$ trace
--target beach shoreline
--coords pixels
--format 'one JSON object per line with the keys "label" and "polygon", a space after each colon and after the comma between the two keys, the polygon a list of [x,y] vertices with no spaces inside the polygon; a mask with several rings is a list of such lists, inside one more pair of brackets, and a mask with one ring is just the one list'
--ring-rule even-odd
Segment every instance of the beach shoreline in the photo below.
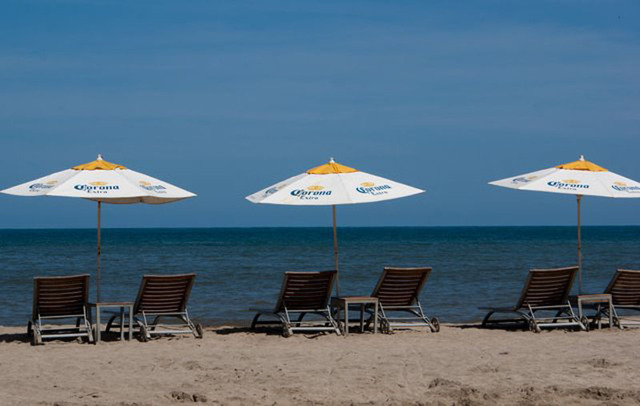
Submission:
{"label": "beach shoreline", "polygon": [[122,342],[112,339],[95,345],[50,340],[43,346],[33,347],[28,343],[24,327],[0,327],[0,393],[3,405],[21,404],[70,406],[81,405],[173,405],[193,403],[235,405],[251,404],[270,405],[326,404],[331,405],[371,404],[472,405],[515,404],[638,404],[640,392],[637,388],[640,366],[640,355],[634,350],[640,338],[638,330],[601,329],[587,333],[561,330],[539,333],[478,328],[474,325],[444,325],[441,332],[401,331],[394,334],[352,334],[348,336],[297,334],[285,340],[275,329],[250,332],[246,327],[230,326],[207,327],[204,339],[198,340],[190,336],[158,338],[146,343],[136,341]]}

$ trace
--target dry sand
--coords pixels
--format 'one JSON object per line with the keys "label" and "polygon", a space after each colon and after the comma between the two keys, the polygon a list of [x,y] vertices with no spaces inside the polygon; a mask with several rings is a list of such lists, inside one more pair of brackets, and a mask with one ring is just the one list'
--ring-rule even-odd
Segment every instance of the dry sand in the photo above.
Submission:
{"label": "dry sand", "polygon": [[286,339],[274,334],[252,333],[240,328],[208,328],[203,341],[192,337],[162,338],[146,343],[109,341],[96,346],[74,342],[48,341],[45,346],[33,347],[26,343],[22,328],[0,327],[0,405],[175,405],[196,403],[241,405],[382,404],[410,405],[579,404],[640,404],[640,330],[604,330],[586,333],[555,331],[535,333],[444,326],[440,333],[400,332],[392,335],[352,334],[348,337],[299,335]]}

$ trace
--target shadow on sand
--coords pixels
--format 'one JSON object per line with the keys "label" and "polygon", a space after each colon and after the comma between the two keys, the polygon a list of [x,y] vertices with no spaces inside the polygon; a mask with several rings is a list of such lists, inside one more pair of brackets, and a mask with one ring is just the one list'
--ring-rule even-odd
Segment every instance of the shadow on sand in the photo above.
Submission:
{"label": "shadow on sand", "polygon": [[[265,326],[256,327],[255,329],[245,326],[226,326],[222,327],[217,327],[206,329],[209,333],[224,335],[237,334],[261,335],[274,336],[282,336],[282,326],[275,326],[271,327]],[[309,339],[313,339],[329,334],[325,332],[313,334],[296,334],[296,336],[302,336]]]}
{"label": "shadow on sand", "polygon": [[451,324],[447,326],[451,328],[468,329],[478,329],[491,330],[514,331],[528,331],[528,325],[525,323],[517,323],[519,322],[490,325],[483,327],[481,323],[478,322],[476,323]]}
{"label": "shadow on sand", "polygon": [[14,333],[0,334],[0,343],[12,343],[16,342],[29,343],[30,341],[28,336],[25,331],[24,333]]}

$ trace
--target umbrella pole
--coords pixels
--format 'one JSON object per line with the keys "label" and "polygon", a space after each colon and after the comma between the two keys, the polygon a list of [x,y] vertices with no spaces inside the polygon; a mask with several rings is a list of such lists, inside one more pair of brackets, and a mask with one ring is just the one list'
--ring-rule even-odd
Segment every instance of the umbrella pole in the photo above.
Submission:
{"label": "umbrella pole", "polygon": [[582,195],[577,195],[577,229],[578,251],[578,277],[579,281],[578,282],[579,294],[582,294],[582,264],[581,241],[581,201]]}
{"label": "umbrella pole", "polygon": [[336,222],[337,224],[336,217],[336,205],[332,205],[333,229],[334,254],[335,265],[335,269],[337,273],[336,278],[336,292],[338,297],[340,296],[339,279],[339,267],[338,250],[337,229]]}
{"label": "umbrella pole", "polygon": [[101,248],[101,201],[98,201],[98,210],[97,233],[97,267],[96,290],[96,298],[97,296],[96,302],[100,304],[100,280],[101,272],[100,274],[101,266],[100,262]]}

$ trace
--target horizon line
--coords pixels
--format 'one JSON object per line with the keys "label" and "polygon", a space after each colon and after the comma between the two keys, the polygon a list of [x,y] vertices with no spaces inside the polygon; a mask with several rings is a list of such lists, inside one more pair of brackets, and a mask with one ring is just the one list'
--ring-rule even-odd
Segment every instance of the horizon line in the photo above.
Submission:
{"label": "horizon line", "polygon": [[[198,229],[202,230],[211,229],[326,229],[332,229],[331,225],[326,226],[197,226],[175,227],[102,227],[101,230],[126,230],[149,229],[163,230]],[[410,226],[406,225],[388,226],[338,226],[337,229],[372,228],[512,228],[516,227],[521,228],[556,228],[560,227],[567,228],[576,228],[578,225],[554,225],[550,224],[548,225],[432,225]],[[97,227],[72,227],[68,228],[60,227],[41,227],[35,228],[21,227],[0,228],[0,231],[39,231],[62,230],[91,230],[96,231]],[[611,227],[640,227],[640,224],[629,224],[625,225],[607,224],[601,225],[581,225],[582,228]]]}

